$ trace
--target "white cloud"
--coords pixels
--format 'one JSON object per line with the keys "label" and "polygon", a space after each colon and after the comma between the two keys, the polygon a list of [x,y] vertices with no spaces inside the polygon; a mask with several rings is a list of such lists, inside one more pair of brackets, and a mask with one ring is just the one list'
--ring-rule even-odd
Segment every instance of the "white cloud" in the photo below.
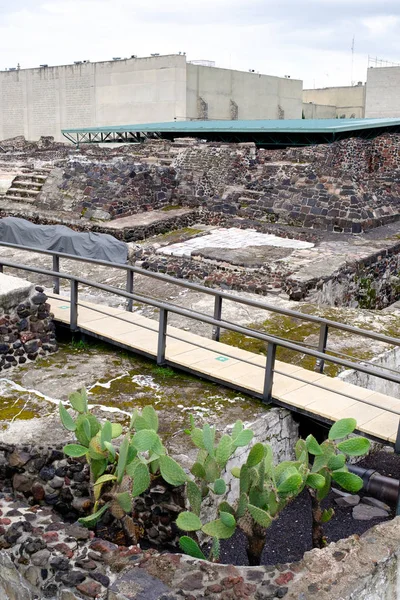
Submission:
{"label": "white cloud", "polygon": [[353,79],[366,81],[367,54],[372,54],[400,62],[400,44],[397,40],[396,29],[400,19],[400,3],[396,0],[282,0],[170,0],[49,0],[14,0],[13,4],[0,0],[0,68],[16,66],[18,62],[24,68],[43,64],[64,64],[79,60],[107,60],[116,56],[125,57],[133,55],[146,56],[153,52],[164,54],[186,51],[189,59],[214,59],[218,66],[258,71],[279,76],[287,75],[304,80],[305,87],[351,84],[351,45],[354,34],[356,38]]}
{"label": "white cloud", "polygon": [[399,25],[400,21],[400,17],[391,15],[385,15],[383,16],[378,16],[367,18],[362,21],[369,33],[373,36],[380,36],[389,34],[390,32],[394,32],[395,28]]}

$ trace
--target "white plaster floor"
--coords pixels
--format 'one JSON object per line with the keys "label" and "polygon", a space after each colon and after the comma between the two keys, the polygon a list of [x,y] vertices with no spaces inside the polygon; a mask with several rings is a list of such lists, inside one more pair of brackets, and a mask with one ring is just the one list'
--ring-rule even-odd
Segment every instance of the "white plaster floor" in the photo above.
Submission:
{"label": "white plaster floor", "polygon": [[283,248],[304,249],[312,248],[314,244],[309,242],[286,238],[282,238],[271,234],[260,233],[253,229],[248,229],[244,230],[237,228],[217,228],[206,235],[190,239],[186,241],[169,245],[158,249],[156,253],[181,257],[190,257],[193,251],[205,248],[223,248],[234,249],[258,246],[271,246]]}

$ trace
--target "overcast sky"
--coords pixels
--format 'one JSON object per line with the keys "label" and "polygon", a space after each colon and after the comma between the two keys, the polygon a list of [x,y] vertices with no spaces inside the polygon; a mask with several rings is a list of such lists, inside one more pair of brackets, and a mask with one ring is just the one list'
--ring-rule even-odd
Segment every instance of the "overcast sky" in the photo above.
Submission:
{"label": "overcast sky", "polygon": [[[0,0],[0,69],[14,67],[19,63],[23,69],[45,63],[51,65],[71,63],[78,60],[107,60],[113,57],[148,56],[152,53],[168,54],[185,51],[189,60],[200,59],[215,60],[216,66],[244,70],[253,69],[262,73],[280,76],[288,75],[304,81],[304,88],[344,85],[366,80],[368,55],[400,63],[400,0],[393,0]],[[351,47],[355,36],[353,74]]]}

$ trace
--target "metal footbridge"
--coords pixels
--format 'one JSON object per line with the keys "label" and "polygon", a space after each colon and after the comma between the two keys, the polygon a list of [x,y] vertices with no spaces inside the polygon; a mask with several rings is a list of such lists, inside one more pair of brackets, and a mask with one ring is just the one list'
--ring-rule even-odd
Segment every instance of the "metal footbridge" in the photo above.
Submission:
{"label": "metal footbridge", "polygon": [[[347,332],[365,339],[383,342],[392,346],[400,346],[400,339],[361,329],[315,316],[273,306],[261,301],[253,300],[126,264],[117,264],[0,242],[0,246],[48,255],[52,260],[52,270],[6,260],[0,256],[0,273],[6,268],[46,276],[53,280],[53,292],[47,293],[55,321],[75,332],[79,332],[152,359],[159,365],[168,365],[252,396],[266,403],[271,403],[305,415],[324,423],[331,423],[341,418],[352,417],[357,420],[358,431],[374,440],[393,446],[400,453],[400,399],[362,388],[323,374],[326,362],[400,384],[400,375],[394,370],[376,366],[367,361],[359,363],[334,353],[328,346],[329,331],[336,330]],[[227,301],[302,320],[320,326],[319,346],[314,348],[234,323],[223,318],[223,304]],[[212,296],[214,300],[213,314],[206,314],[168,302],[142,295],[135,290],[135,274]],[[126,290],[91,280],[60,270],[60,262],[64,259],[79,261],[126,271]],[[220,330],[231,331],[265,342],[266,355],[257,354],[220,342]],[[276,351],[280,347],[315,358],[315,372],[276,360]],[[82,300],[82,286],[118,296],[127,305],[121,309]],[[211,339],[173,326],[168,321],[169,315],[176,315],[209,325],[212,330]],[[158,319],[147,318],[133,311],[134,305],[152,307],[158,314]],[[69,284],[69,293],[60,296],[60,281]]]}

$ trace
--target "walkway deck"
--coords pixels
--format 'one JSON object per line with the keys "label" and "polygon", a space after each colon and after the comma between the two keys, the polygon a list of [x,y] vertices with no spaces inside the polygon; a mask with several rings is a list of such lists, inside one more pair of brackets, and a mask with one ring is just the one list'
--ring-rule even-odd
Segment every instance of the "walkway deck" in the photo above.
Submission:
{"label": "walkway deck", "polygon": [[[396,440],[399,417],[388,409],[400,413],[400,400],[332,378],[322,374],[304,369],[298,366],[276,361],[272,394],[274,403],[310,416],[318,420],[332,422],[344,417],[352,417],[357,420],[358,430],[378,440],[393,444]],[[165,360],[168,365],[182,369],[261,399],[264,385],[265,356],[256,354],[172,327],[168,325]],[[153,358],[157,357],[158,322],[124,310],[80,301],[78,311],[78,327],[80,331],[128,350]],[[69,299],[62,298],[58,299],[48,299],[57,322],[69,324]],[[379,406],[371,406],[365,401]]]}

